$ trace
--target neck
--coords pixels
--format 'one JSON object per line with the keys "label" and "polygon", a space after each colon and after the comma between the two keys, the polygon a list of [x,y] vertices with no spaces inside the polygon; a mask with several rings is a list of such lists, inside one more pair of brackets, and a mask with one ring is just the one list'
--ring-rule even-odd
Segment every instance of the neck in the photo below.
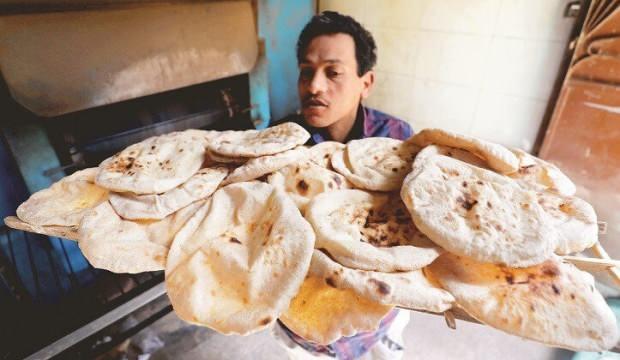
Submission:
{"label": "neck", "polygon": [[361,107],[357,106],[352,112],[348,114],[344,117],[330,125],[326,129],[330,139],[334,141],[340,142],[344,142],[349,134],[353,128],[357,115],[358,109]]}

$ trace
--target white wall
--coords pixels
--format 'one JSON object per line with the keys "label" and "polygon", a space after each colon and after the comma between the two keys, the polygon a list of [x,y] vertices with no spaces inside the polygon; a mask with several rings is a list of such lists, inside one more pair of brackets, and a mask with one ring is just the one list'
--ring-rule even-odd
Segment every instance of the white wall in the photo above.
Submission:
{"label": "white wall", "polygon": [[415,129],[437,127],[481,137],[511,146],[517,146],[530,151],[536,136],[564,51],[573,20],[564,18],[563,13],[567,0],[319,0],[320,10],[334,10],[353,16],[373,33],[378,45],[377,84],[366,104],[409,121]]}

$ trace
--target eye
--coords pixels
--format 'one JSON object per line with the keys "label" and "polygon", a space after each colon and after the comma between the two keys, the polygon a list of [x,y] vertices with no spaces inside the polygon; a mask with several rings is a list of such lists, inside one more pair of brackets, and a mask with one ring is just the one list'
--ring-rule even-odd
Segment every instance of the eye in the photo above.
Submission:
{"label": "eye", "polygon": [[342,75],[342,73],[336,70],[327,70],[326,73],[329,78],[335,78],[341,75]]}
{"label": "eye", "polygon": [[299,74],[300,79],[311,79],[313,76],[314,71],[310,68],[302,68],[300,71],[300,76]]}

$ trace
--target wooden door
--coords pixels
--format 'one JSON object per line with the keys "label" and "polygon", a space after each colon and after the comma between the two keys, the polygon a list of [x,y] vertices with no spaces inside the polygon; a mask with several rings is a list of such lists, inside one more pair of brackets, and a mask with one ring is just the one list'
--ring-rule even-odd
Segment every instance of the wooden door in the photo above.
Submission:
{"label": "wooden door", "polygon": [[589,201],[594,205],[600,220],[607,222],[607,232],[600,237],[601,242],[615,258],[620,258],[620,0],[594,0],[591,4],[582,32],[577,41],[575,51],[541,148],[539,155],[559,165],[578,185],[578,195]]}

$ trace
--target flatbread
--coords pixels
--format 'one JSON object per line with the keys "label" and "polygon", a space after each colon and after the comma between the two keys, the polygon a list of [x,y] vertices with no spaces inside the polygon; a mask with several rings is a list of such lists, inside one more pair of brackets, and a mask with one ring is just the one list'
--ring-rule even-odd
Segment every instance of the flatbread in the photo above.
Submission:
{"label": "flatbread", "polygon": [[404,205],[396,193],[388,194],[369,193],[361,190],[340,190],[318,195],[308,206],[305,215],[313,227],[317,236],[316,247],[326,249],[336,261],[345,266],[356,269],[386,272],[417,270],[429,264],[443,251],[415,227]]}
{"label": "flatbread", "polygon": [[268,182],[272,185],[286,192],[293,200],[303,214],[307,205],[315,196],[321,193],[337,190],[352,188],[352,185],[341,175],[317,164],[311,161],[307,161],[299,164],[292,164],[273,173],[268,178]]}
{"label": "flatbread", "polygon": [[333,141],[325,141],[318,144],[314,145],[310,148],[310,160],[321,166],[329,169],[333,169],[331,165],[331,158],[332,154],[339,150],[345,150],[345,145],[341,143]]}
{"label": "flatbread", "polygon": [[103,161],[99,166],[99,172],[96,178],[96,183],[100,186],[118,192],[132,192],[136,194],[156,194],[165,192],[178,186],[186,181],[199,170],[206,159],[206,149],[207,139],[198,132],[194,131],[185,131],[183,132],[175,132],[159,136],[152,137],[128,147],[119,153]]}
{"label": "flatbread", "polygon": [[548,259],[556,248],[558,236],[553,223],[539,203],[535,192],[521,188],[515,181],[509,178],[446,156],[436,154],[436,149],[430,146],[420,152],[414,163],[412,172],[405,179],[401,192],[401,197],[406,205],[416,226],[434,242],[453,254],[472,257],[478,261],[502,264],[514,267],[524,267],[538,264]]}
{"label": "flatbread", "polygon": [[400,189],[402,181],[411,168],[411,164],[419,148],[415,145],[405,143],[399,140],[387,138],[369,138],[360,140],[354,140],[348,143],[345,151],[338,151],[332,154],[331,162],[334,169],[359,188],[377,191],[394,191]]}
{"label": "flatbread", "polygon": [[353,140],[347,143],[346,150],[351,172],[357,176],[371,180],[375,185],[368,190],[398,190],[405,176],[410,172],[412,163],[416,155],[421,148],[411,143],[404,142],[400,140],[383,137],[372,137],[358,140]]}
{"label": "flatbread", "polygon": [[248,334],[261,330],[273,323],[287,307],[301,285],[309,267],[314,243],[314,233],[293,203],[286,195],[268,184],[259,182],[233,184],[217,190],[206,205],[198,211],[177,236],[170,251],[166,268],[166,284],[169,298],[178,316],[188,322],[209,327],[223,334]]}
{"label": "flatbread", "polygon": [[340,289],[347,289],[366,299],[383,304],[419,310],[441,313],[451,308],[455,298],[446,291],[431,284],[425,277],[422,270],[403,272],[387,273],[350,269],[339,264],[322,251],[316,249],[313,254],[309,275],[315,277],[323,279],[327,285]]}
{"label": "flatbread", "polygon": [[541,159],[529,154],[522,150],[517,149],[510,150],[516,155],[519,160],[519,167],[518,171],[509,175],[512,178],[516,180],[521,185],[528,188],[532,188],[538,190],[550,190],[566,196],[573,196],[576,192],[576,187],[574,183],[554,165]]}
{"label": "flatbread", "polygon": [[218,187],[229,171],[227,167],[216,167],[212,168],[205,168],[200,170],[184,183],[173,189],[161,194],[137,195],[130,193],[110,193],[110,202],[117,214],[126,219],[150,219],[159,220],[198,200],[206,198],[212,194]]}
{"label": "flatbread", "polygon": [[44,226],[30,224],[22,221],[18,218],[14,216],[10,216],[5,218],[4,217],[4,222],[8,227],[19,230],[31,232],[44,235],[63,238],[76,241],[78,240],[78,231],[77,226],[58,226],[54,225]]}
{"label": "flatbread", "polygon": [[380,304],[361,297],[350,290],[334,288],[326,284],[322,278],[310,276],[303,283],[298,293],[292,301],[287,311],[280,316],[280,320],[292,331],[307,340],[324,345],[330,344],[342,337],[355,335],[361,332],[374,331],[379,327],[381,321],[394,307]]}
{"label": "flatbread", "polygon": [[602,297],[594,287],[594,280],[592,276],[554,258],[534,267],[515,269],[477,262],[471,259],[446,253],[442,256],[427,269],[438,282],[455,297],[459,305],[469,314],[481,322],[511,334],[538,341],[551,346],[560,347],[577,351],[600,351],[612,348],[618,342],[618,333],[615,316]]}
{"label": "flatbread", "polygon": [[197,201],[161,220],[145,221],[137,221],[125,220],[116,214],[109,202],[104,202],[89,212],[84,218],[78,230],[78,244],[84,255],[93,267],[103,269],[117,273],[136,273],[161,270],[165,268],[166,258],[174,236],[196,211],[203,205],[205,201]]}
{"label": "flatbread", "polygon": [[424,153],[417,155],[416,159],[420,158],[419,162],[424,160],[422,159],[427,156],[442,155],[450,157],[487,170],[492,170],[486,161],[473,153],[466,150],[461,149],[447,146],[435,145],[425,147]]}
{"label": "flatbread", "polygon": [[107,199],[109,191],[94,184],[94,178],[97,172],[97,168],[84,169],[66,177],[55,183],[49,188],[41,190],[35,193],[17,208],[16,212],[19,219],[34,226],[56,225],[69,227],[78,225],[85,213]]}
{"label": "flatbread", "polygon": [[241,166],[235,169],[227,176],[223,182],[223,185],[253,180],[283,168],[291,164],[304,162],[308,157],[308,149],[303,146],[299,146],[299,147],[273,155],[264,156],[252,159]]}
{"label": "flatbread", "polygon": [[538,203],[549,216],[553,227],[557,230],[558,238],[555,253],[561,255],[580,252],[593,246],[598,240],[598,233],[597,216],[592,206],[585,201],[579,198],[571,196],[565,196],[550,192],[537,192]]}
{"label": "flatbread", "polygon": [[480,139],[450,132],[440,129],[434,129],[428,128],[417,133],[406,141],[423,147],[433,144],[440,145],[463,149],[469,151],[486,160],[491,168],[501,174],[509,174],[519,170],[519,158],[508,149],[501,145]]}
{"label": "flatbread", "polygon": [[215,163],[229,164],[238,165],[246,163],[251,158],[245,157],[230,157],[221,155],[214,152],[208,149],[207,154],[207,155],[210,160]]}
{"label": "flatbread", "polygon": [[310,134],[301,126],[291,122],[285,123],[262,130],[228,131],[221,132],[218,137],[212,140],[208,146],[210,150],[220,155],[230,157],[256,157],[276,154],[296,147],[305,143],[310,138]]}

